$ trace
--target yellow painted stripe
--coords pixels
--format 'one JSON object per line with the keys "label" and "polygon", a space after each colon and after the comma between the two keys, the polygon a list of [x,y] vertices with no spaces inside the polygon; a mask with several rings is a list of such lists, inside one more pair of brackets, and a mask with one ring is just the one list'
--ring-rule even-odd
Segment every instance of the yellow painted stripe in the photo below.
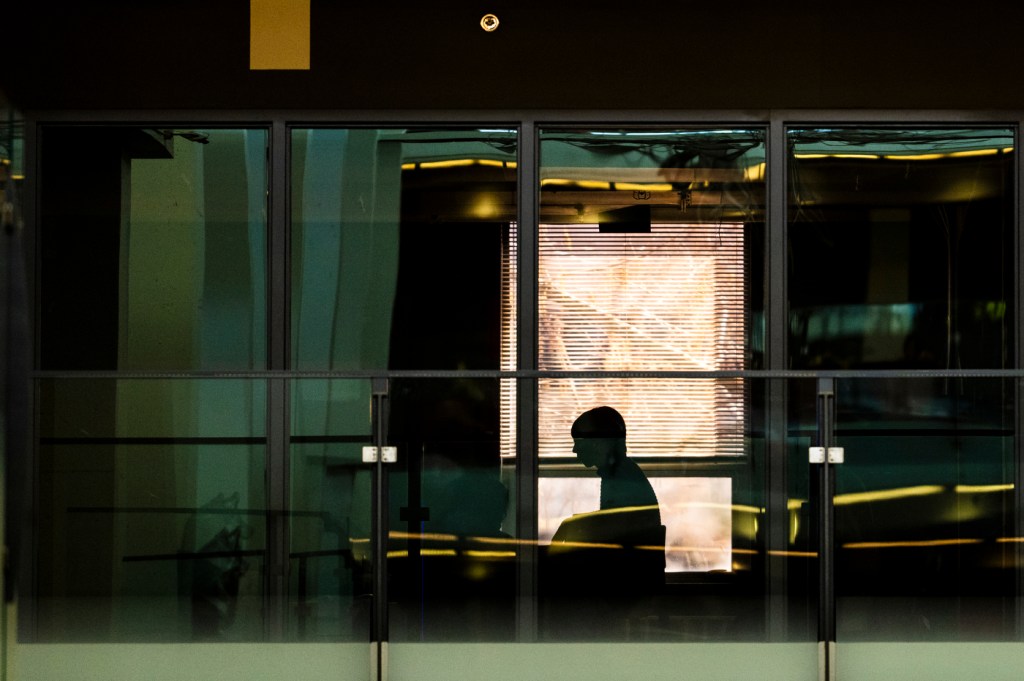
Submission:
{"label": "yellow painted stripe", "polygon": [[310,70],[310,0],[250,0],[250,70]]}

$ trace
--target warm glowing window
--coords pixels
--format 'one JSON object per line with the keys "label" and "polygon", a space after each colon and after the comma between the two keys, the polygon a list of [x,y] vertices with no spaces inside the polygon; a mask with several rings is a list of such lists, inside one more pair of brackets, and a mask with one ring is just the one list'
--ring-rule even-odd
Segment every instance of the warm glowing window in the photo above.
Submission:
{"label": "warm glowing window", "polygon": [[[539,366],[540,370],[593,371],[718,371],[744,368],[745,327],[744,228],[742,223],[654,224],[650,233],[602,233],[596,224],[540,224],[539,261]],[[744,389],[742,379],[559,379],[542,379],[539,384],[539,453],[541,457],[571,457],[570,427],[574,419],[585,410],[604,404],[618,408],[627,422],[629,455],[641,457],[682,457],[742,454],[744,423]],[[504,337],[505,367],[514,368],[514,258],[509,258]],[[511,391],[507,392],[503,415],[514,412]]]}
{"label": "warm glowing window", "polygon": [[[541,224],[539,247],[539,369],[546,370],[589,371],[715,371],[743,369],[746,328],[744,224],[655,224],[649,233],[601,232],[596,224]],[[571,422],[586,409],[605,404],[618,408],[626,420],[630,457],[698,457],[743,454],[745,398],[742,379],[591,378],[539,380],[539,455],[544,458],[572,457]],[[657,493],[666,529],[666,569],[670,572],[732,569],[732,487],[730,478],[652,476],[651,481]],[[539,540],[549,542],[559,523],[573,514],[595,510],[599,505],[600,480],[595,476],[578,477],[570,472],[566,477],[540,477],[538,492]],[[515,248],[506,249],[504,300],[503,367],[515,369]],[[503,394],[503,455],[514,455],[514,383],[507,380]]]}

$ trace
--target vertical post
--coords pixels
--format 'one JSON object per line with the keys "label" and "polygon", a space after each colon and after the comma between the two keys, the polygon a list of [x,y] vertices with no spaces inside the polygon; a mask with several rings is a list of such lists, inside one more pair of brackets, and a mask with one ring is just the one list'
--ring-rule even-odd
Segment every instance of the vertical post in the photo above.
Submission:
{"label": "vertical post", "polygon": [[[289,502],[290,381],[283,378],[268,378],[267,382],[266,457],[267,503],[266,526],[267,538],[267,579],[265,587],[266,609],[265,630],[267,641],[282,640],[285,634],[285,626],[290,542],[287,511]],[[288,131],[282,120],[273,121],[270,133],[269,148],[268,262],[269,266],[267,368],[273,371],[283,371],[289,368],[289,312],[287,295],[289,279],[288,168]]]}
{"label": "vertical post", "polygon": [[[766,613],[768,641],[786,641],[788,637],[787,553],[789,548],[788,524],[787,427],[787,385],[784,380],[770,379],[767,385],[766,426],[767,430],[766,507],[768,533],[766,550]],[[766,242],[766,270],[768,279],[764,304],[766,330],[765,367],[770,370],[783,370],[787,368],[788,306],[786,279],[786,172],[787,154],[784,124],[780,119],[773,119],[770,124],[767,148],[767,182],[768,212]]]}
{"label": "vertical post", "polygon": [[[377,681],[386,681],[388,628],[387,558],[388,531],[389,527],[387,473],[382,456],[377,455],[373,472],[373,514],[371,524],[373,595],[371,631],[371,671],[375,672]],[[373,444],[378,450],[386,444],[388,431],[388,400],[389,382],[387,378],[377,377],[371,380],[371,416]]]}
{"label": "vertical post", "polygon": [[[1015,327],[1011,331],[1014,345],[1012,353],[1013,368],[1020,369],[1024,364],[1024,239],[1021,235],[1021,200],[1024,195],[1024,161],[1020,152],[1020,137],[1024,119],[1015,127],[1014,154],[1013,215],[1012,219],[1014,258],[1013,274],[1015,284],[1013,288],[1014,299],[1013,304]],[[1014,486],[1013,497],[1015,513],[1015,537],[1024,536],[1024,440],[1024,378],[1013,378],[1013,389],[1009,391],[1014,401]],[[1024,544],[1015,541],[1013,545],[1014,556],[1011,564],[1016,566],[1016,605],[1014,609],[1016,641],[1024,639],[1024,569],[1018,566],[1024,565]]]}
{"label": "vertical post", "polygon": [[[830,680],[835,677],[835,664],[836,624],[834,570],[834,515],[835,471],[827,456],[822,464],[818,464],[819,502],[820,514],[818,547],[819,557],[819,591],[820,595],[819,614],[819,645],[824,649],[822,659],[824,666],[819,671],[822,678]],[[818,445],[826,450],[833,445],[835,396],[835,380],[831,378],[819,378],[817,393],[817,415]]]}
{"label": "vertical post", "polygon": [[[25,122],[25,192],[21,195],[10,179],[8,203],[0,220],[0,237],[4,244],[0,255],[5,261],[0,274],[7,279],[1,284],[5,297],[0,304],[6,317],[0,347],[3,353],[4,412],[0,470],[0,519],[11,532],[3,538],[3,545],[10,548],[10,566],[0,593],[0,602],[3,640],[0,644],[0,660],[7,660],[7,643],[12,640],[31,640],[35,632],[35,524],[36,492],[38,488],[36,447],[38,420],[35,416],[35,382],[30,379],[31,368],[39,363],[32,344],[38,319],[33,285],[38,247],[37,214],[38,186],[36,146],[38,129],[31,119]],[[18,621],[14,624],[7,619],[7,602],[18,602]],[[9,636],[7,627],[16,625],[15,636]],[[8,678],[5,661],[0,676]],[[11,141],[15,137],[11,112]],[[10,171],[14,169],[13,152]]]}
{"label": "vertical post", "polygon": [[[538,474],[537,449],[537,379],[520,377],[517,381],[516,399],[517,449],[516,463],[517,531],[520,540],[517,579],[517,635],[519,641],[527,642],[537,640],[538,605],[537,600],[538,559],[537,496]],[[538,266],[538,190],[539,140],[534,121],[523,121],[519,129],[517,178],[518,188],[518,243],[517,348],[517,368],[522,371],[536,370],[538,350],[537,324]]]}

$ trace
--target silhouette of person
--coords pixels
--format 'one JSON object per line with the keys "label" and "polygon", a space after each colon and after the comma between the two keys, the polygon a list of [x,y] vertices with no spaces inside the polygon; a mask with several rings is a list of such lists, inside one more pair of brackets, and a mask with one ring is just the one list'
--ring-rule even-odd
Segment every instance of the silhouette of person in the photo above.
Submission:
{"label": "silhouette of person", "polygon": [[553,537],[547,553],[545,587],[548,604],[547,625],[557,637],[620,637],[627,614],[645,596],[655,593],[664,583],[665,558],[664,553],[665,532],[656,494],[642,470],[626,453],[626,425],[621,415],[613,407],[601,406],[583,413],[572,425],[573,451],[585,467],[594,469],[601,480],[600,507],[595,512],[578,514],[564,520]]}
{"label": "silhouette of person", "polygon": [[642,508],[650,512],[644,522],[654,521],[654,525],[660,525],[660,515],[657,498],[650,483],[640,468],[626,453],[626,425],[621,415],[614,408],[603,406],[589,410],[578,417],[571,428],[574,444],[573,451],[584,466],[595,469],[601,480],[600,510],[627,508]]}

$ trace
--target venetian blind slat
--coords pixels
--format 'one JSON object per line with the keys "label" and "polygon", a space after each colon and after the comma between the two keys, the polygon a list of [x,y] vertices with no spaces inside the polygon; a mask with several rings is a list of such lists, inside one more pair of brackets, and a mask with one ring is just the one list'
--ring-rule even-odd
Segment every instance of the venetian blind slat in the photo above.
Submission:
{"label": "venetian blind slat", "polygon": [[[596,224],[540,225],[539,260],[539,368],[545,370],[592,371],[736,370],[744,367],[746,319],[743,223],[722,223],[713,225],[653,224],[651,233],[602,233]],[[742,454],[743,448],[745,387],[741,379],[703,380],[592,380],[551,379],[540,381],[540,456],[571,456],[570,424],[584,410],[604,404],[617,408],[627,421],[629,451],[632,456],[701,456]]]}

